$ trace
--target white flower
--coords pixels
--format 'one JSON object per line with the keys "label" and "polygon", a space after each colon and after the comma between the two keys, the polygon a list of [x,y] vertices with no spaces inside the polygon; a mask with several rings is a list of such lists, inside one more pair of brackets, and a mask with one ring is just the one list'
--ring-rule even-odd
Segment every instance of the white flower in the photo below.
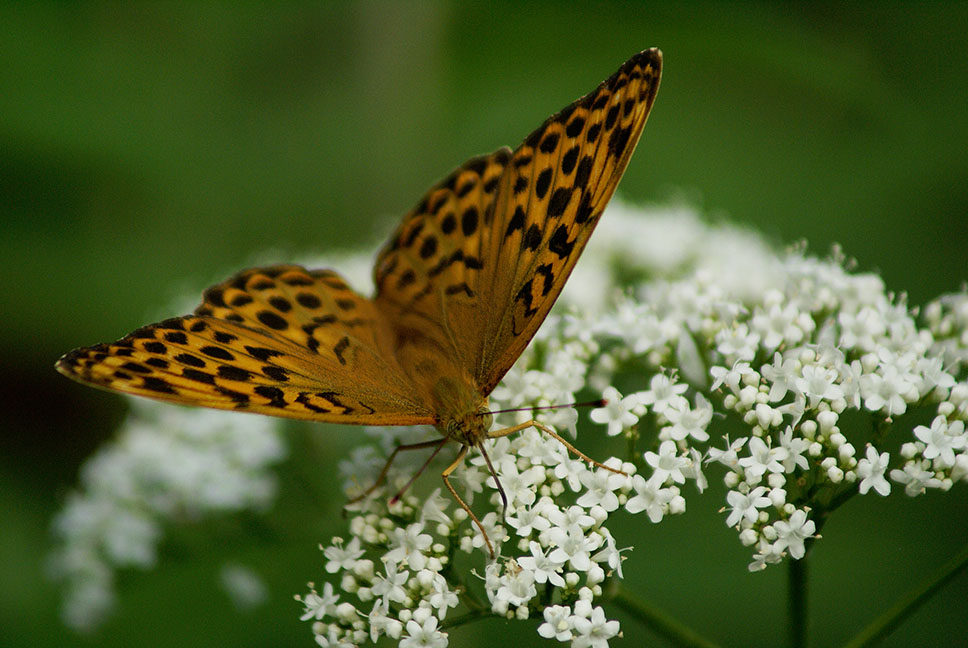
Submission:
{"label": "white flower", "polygon": [[700,393],[696,393],[696,408],[675,409],[671,407],[665,411],[665,415],[671,424],[664,431],[668,433],[669,437],[676,441],[681,441],[690,436],[697,441],[705,441],[709,438],[706,428],[711,420],[713,411],[711,403]]}
{"label": "white flower", "polygon": [[406,600],[407,593],[404,587],[409,579],[410,575],[409,571],[405,569],[399,572],[397,568],[397,563],[390,561],[384,563],[385,571],[385,575],[379,574],[375,576],[372,591],[375,596],[382,597],[386,600],[400,603]]}
{"label": "white flower", "polygon": [[757,346],[760,341],[760,334],[749,331],[749,327],[742,322],[732,327],[724,328],[719,331],[716,336],[716,349],[726,358],[732,360],[741,360],[750,361],[755,357]]}
{"label": "white flower", "polygon": [[423,533],[424,523],[413,523],[404,528],[397,527],[393,529],[390,538],[390,544],[391,550],[386,553],[384,559],[390,563],[398,564],[406,561],[410,568],[416,571],[423,569],[426,564],[426,557],[424,553],[431,546],[433,539],[429,534]]}
{"label": "white flower", "polygon": [[573,492],[581,489],[581,476],[589,470],[585,462],[575,459],[566,458],[555,466],[554,473],[557,478],[566,482]]}
{"label": "white flower", "polygon": [[702,468],[703,464],[703,455],[699,450],[693,447],[689,449],[689,456],[684,458],[686,463],[682,468],[682,473],[686,478],[695,480],[697,489],[701,494],[708,486],[708,482]]}
{"label": "white flower", "polygon": [[769,365],[763,365],[760,370],[762,375],[771,386],[768,396],[770,402],[777,402],[783,399],[789,390],[793,389],[800,376],[801,365],[797,359],[792,357],[785,357],[778,352],[774,352],[773,363]]}
{"label": "white flower", "polygon": [[440,619],[445,619],[448,608],[455,607],[459,605],[458,593],[449,588],[447,580],[440,573],[432,573],[430,595],[427,599],[431,607],[435,609]]}
{"label": "white flower", "polygon": [[923,494],[927,488],[939,488],[942,482],[936,477],[934,472],[924,469],[917,463],[912,463],[905,464],[902,470],[896,469],[892,470],[890,474],[891,479],[897,482],[905,485],[905,493],[911,497]]}
{"label": "white flower", "polygon": [[857,348],[862,351],[867,352],[873,351],[877,346],[877,340],[886,332],[886,323],[882,314],[871,306],[865,306],[856,312],[842,311],[837,315],[841,330],[840,344],[846,348]]}
{"label": "white flower", "polygon": [[947,419],[943,416],[938,416],[933,420],[930,428],[920,425],[914,428],[914,435],[926,445],[922,454],[927,459],[939,458],[945,467],[955,466],[955,451],[965,448],[968,438],[965,434],[964,422],[959,420],[954,422],[949,425]]}
{"label": "white flower", "polygon": [[554,638],[561,642],[569,641],[572,637],[573,619],[570,606],[553,605],[545,608],[543,613],[544,621],[538,628],[538,634],[545,638]]}
{"label": "white flower", "polygon": [[324,584],[322,596],[321,597],[315,589],[311,589],[310,593],[300,599],[304,606],[304,613],[300,618],[303,620],[314,619],[319,620],[326,616],[331,616],[335,614],[336,608],[336,604],[339,599],[339,594],[334,594],[332,584],[328,582]]}
{"label": "white flower", "polygon": [[616,636],[619,632],[619,621],[607,620],[601,607],[594,607],[589,618],[575,615],[572,619],[574,637],[572,641],[572,648],[607,648],[609,639]]}
{"label": "white flower", "polygon": [[647,464],[653,468],[653,477],[660,483],[664,483],[670,479],[676,483],[685,483],[685,478],[681,470],[689,463],[688,458],[679,456],[675,441],[667,440],[661,443],[658,454],[650,451],[644,453],[644,458]]}
{"label": "white flower", "polygon": [[601,536],[594,534],[586,535],[576,523],[565,528],[558,526],[549,530],[549,537],[556,547],[549,556],[550,559],[563,564],[567,562],[573,570],[581,572],[587,571],[591,564],[590,553],[598,548],[602,542]]}
{"label": "white flower", "polygon": [[442,496],[440,488],[436,488],[425,498],[421,513],[421,522],[434,521],[449,525],[452,523],[451,518],[446,512],[451,502],[449,498]]}
{"label": "white flower", "polygon": [[571,506],[563,510],[556,506],[549,506],[546,513],[547,516],[553,525],[564,528],[570,527],[576,525],[582,529],[590,528],[595,523],[595,519],[588,514],[585,509],[579,506]]}
{"label": "white flower", "polygon": [[639,398],[642,405],[651,407],[655,412],[663,414],[671,407],[684,408],[679,405],[684,402],[686,408],[689,404],[682,395],[688,388],[687,384],[673,382],[670,377],[660,372],[651,378],[649,391],[640,392]]}
{"label": "white flower", "polygon": [[565,584],[560,572],[564,562],[551,559],[539,543],[534,541],[529,541],[529,547],[532,555],[519,558],[517,562],[522,568],[531,572],[535,582],[542,584],[547,582],[562,588]]}
{"label": "white flower", "polygon": [[858,489],[860,494],[865,494],[872,488],[882,496],[887,496],[890,492],[891,486],[884,476],[890,457],[889,452],[878,453],[876,448],[868,444],[865,458],[860,459],[857,464],[856,473],[861,480]]}
{"label": "white flower", "polygon": [[389,616],[389,602],[385,599],[377,599],[371,611],[368,616],[368,620],[370,627],[370,638],[374,643],[384,634],[394,639],[399,639],[402,632],[403,626],[402,622]]}
{"label": "white flower", "polygon": [[399,648],[445,648],[448,644],[448,634],[437,630],[438,618],[430,614],[422,624],[414,620],[407,621],[406,628],[407,636],[403,637],[399,643]]}
{"label": "white flower", "polygon": [[542,466],[533,466],[520,472],[515,468],[501,473],[501,483],[505,491],[511,509],[515,509],[518,505],[531,506],[536,500],[536,485],[539,481],[544,479],[545,472]]}
{"label": "white flower", "polygon": [[65,582],[64,621],[76,628],[94,629],[107,615],[114,603],[114,569],[124,567],[153,568],[157,559],[156,547],[163,537],[165,522],[186,517],[201,519],[212,515],[267,508],[275,497],[276,479],[269,469],[286,454],[279,423],[269,417],[241,416],[235,413],[174,407],[146,400],[132,399],[130,412],[113,442],[101,448],[81,469],[80,490],[67,496],[64,508],[52,522],[58,543],[51,557],[55,577]]}
{"label": "white flower", "polygon": [[796,379],[794,383],[798,391],[809,398],[809,408],[815,408],[821,400],[832,401],[844,397],[844,390],[837,384],[838,374],[836,370],[815,365],[805,365],[801,371],[801,377]]}
{"label": "white flower", "polygon": [[917,400],[917,394],[916,385],[905,375],[901,374],[895,365],[889,365],[883,368],[883,373],[867,373],[861,376],[860,383],[860,392],[866,408],[872,411],[883,411],[888,417],[903,414],[906,410],[907,404],[906,399]]}
{"label": "white flower", "polygon": [[[490,511],[481,520],[481,524],[492,544],[495,552],[499,552],[501,544],[505,537],[505,529],[500,523],[500,519],[495,511]],[[484,548],[486,544],[484,535],[475,529],[471,542],[471,546],[479,549]]]}
{"label": "white flower", "polygon": [[589,415],[591,420],[600,424],[608,424],[607,434],[612,437],[621,433],[627,428],[634,426],[639,421],[639,415],[634,412],[641,405],[641,398],[639,394],[633,394],[623,397],[619,391],[613,387],[608,387],[603,394],[603,398],[607,401],[604,407],[593,409]]}
{"label": "white flower", "polygon": [[632,480],[632,485],[637,494],[633,497],[629,498],[626,504],[626,509],[631,513],[646,512],[651,522],[656,523],[660,522],[670,503],[678,492],[673,488],[663,488],[661,483],[653,478],[647,480],[640,475],[633,475]]}
{"label": "white flower", "polygon": [[621,551],[631,549],[627,548],[622,550],[618,549],[614,538],[607,527],[601,527],[599,531],[605,539],[605,547],[591,558],[596,562],[604,562],[623,579],[622,564],[623,559],[621,555]]}
{"label": "white flower", "polygon": [[508,562],[504,572],[500,579],[500,584],[494,596],[495,601],[503,603],[503,609],[507,609],[507,606],[516,606],[526,605],[537,593],[535,585],[535,576],[533,572],[527,569],[523,569],[513,560]]}
{"label": "white flower", "polygon": [[783,550],[778,543],[769,542],[766,538],[760,538],[757,547],[757,551],[753,556],[753,560],[748,566],[749,571],[753,572],[762,570],[771,564],[777,564],[781,562],[783,558]]}
{"label": "white flower", "polygon": [[768,490],[764,486],[759,486],[747,493],[732,490],[727,493],[727,501],[731,511],[726,521],[727,526],[736,527],[742,519],[751,524],[756,521],[759,515],[758,509],[766,507],[771,505],[771,500],[763,494]]}
{"label": "white flower", "polygon": [[714,447],[709,447],[708,454],[707,463],[714,462],[718,462],[731,469],[737,469],[739,466],[738,450],[742,448],[747,442],[747,437],[742,437],[737,439],[730,443],[728,437],[724,437],[727,443],[727,447],[724,451]]}
{"label": "white flower", "polygon": [[778,291],[770,291],[764,298],[768,305],[766,310],[759,310],[754,313],[751,321],[752,329],[761,336],[763,348],[770,350],[775,349],[784,343],[791,344],[798,344],[804,337],[805,333],[813,332],[814,322],[808,315],[799,311],[796,305],[792,304],[782,305],[783,295]]}
{"label": "white flower", "polygon": [[807,452],[811,444],[808,440],[794,434],[793,427],[789,425],[784,431],[780,433],[780,446],[787,451],[787,455],[783,462],[783,471],[787,473],[793,473],[795,465],[805,471],[809,469],[809,459],[802,454]]}
{"label": "white flower", "polygon": [[581,480],[586,490],[577,500],[578,505],[587,508],[597,505],[610,512],[619,508],[620,503],[615,491],[624,486],[628,478],[626,476],[601,468],[594,471],[589,470],[582,474]]}
{"label": "white flower", "polygon": [[788,549],[792,558],[801,559],[805,553],[804,541],[814,535],[815,529],[815,523],[808,519],[805,511],[797,509],[787,521],[779,520],[773,526],[777,533],[777,550]]}
{"label": "white flower", "polygon": [[525,537],[529,536],[533,533],[547,530],[551,525],[551,521],[546,517],[545,512],[553,505],[551,499],[547,497],[543,497],[532,506],[517,508],[513,516],[508,516],[504,519],[510,526],[516,529],[517,535]]}
{"label": "white flower", "polygon": [[327,560],[325,568],[328,573],[335,573],[341,570],[351,570],[357,561],[365,553],[361,548],[360,537],[353,537],[344,550],[342,538],[337,537],[333,539],[333,545],[324,549],[324,556]]}
{"label": "white flower", "polygon": [[750,456],[739,459],[739,465],[744,468],[747,475],[757,479],[767,472],[776,473],[784,472],[783,462],[787,459],[789,451],[782,447],[769,447],[764,440],[758,437],[752,437],[749,441]]}

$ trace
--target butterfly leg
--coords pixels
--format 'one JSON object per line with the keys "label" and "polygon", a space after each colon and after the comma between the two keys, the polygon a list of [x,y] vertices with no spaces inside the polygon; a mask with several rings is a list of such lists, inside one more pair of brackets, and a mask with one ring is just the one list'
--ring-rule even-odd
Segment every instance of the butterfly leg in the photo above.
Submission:
{"label": "butterfly leg", "polygon": [[384,482],[392,462],[400,451],[424,449],[436,446],[438,450],[449,439],[445,438],[410,444],[402,444],[397,446],[389,456],[380,473],[374,483],[361,494],[349,500],[346,504],[354,504],[366,498]]}
{"label": "butterfly leg", "polygon": [[471,518],[481,532],[491,557],[495,558],[495,552],[492,544],[481,522],[465,502],[458,494],[449,481],[449,477],[453,472],[462,462],[467,453],[467,446],[461,446],[461,449],[453,463],[444,470],[441,475],[444,483],[450,493],[458,503]]}
{"label": "butterfly leg", "polygon": [[561,443],[570,452],[584,461],[597,467],[605,469],[611,472],[627,476],[625,472],[605,465],[587,456],[549,427],[542,424],[533,419],[526,422],[513,426],[487,433],[488,438],[499,438],[528,428],[533,427],[547,434]]}

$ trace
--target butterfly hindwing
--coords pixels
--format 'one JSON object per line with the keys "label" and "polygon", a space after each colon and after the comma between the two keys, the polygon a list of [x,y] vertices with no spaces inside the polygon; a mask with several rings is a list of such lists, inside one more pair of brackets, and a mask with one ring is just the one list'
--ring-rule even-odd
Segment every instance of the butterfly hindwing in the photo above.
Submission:
{"label": "butterfly hindwing", "polygon": [[367,424],[433,424],[436,419],[394,359],[389,329],[371,302],[352,291],[339,276],[330,271],[308,271],[296,265],[250,269],[206,291],[205,300],[193,316],[174,318],[140,329],[116,342],[77,350],[64,356],[56,365],[63,374],[96,386],[179,403],[322,421]]}

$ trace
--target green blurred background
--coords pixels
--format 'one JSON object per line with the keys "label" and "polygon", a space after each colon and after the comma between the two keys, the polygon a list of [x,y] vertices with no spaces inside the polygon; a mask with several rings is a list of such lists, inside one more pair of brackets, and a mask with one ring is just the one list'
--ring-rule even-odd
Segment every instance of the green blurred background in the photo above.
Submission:
{"label": "green blurred background", "polygon": [[[42,577],[50,518],[75,480],[78,467],[124,417],[124,400],[71,383],[51,369],[56,356],[73,347],[116,338],[160,314],[166,304],[274,249],[276,261],[346,247],[374,245],[432,182],[466,157],[519,141],[550,114],[593,87],[636,51],[658,45],[666,54],[662,90],[620,192],[633,201],[660,202],[685,195],[712,215],[750,225],[782,245],[805,239],[821,254],[834,242],[916,305],[959,287],[968,275],[968,38],[968,4],[682,4],[676,3],[368,4],[14,3],[0,5],[0,263],[2,452],[0,456],[0,645],[311,646],[310,630],[290,597],[324,572],[316,544],[340,530],[341,521],[318,502],[340,499],[329,468],[355,441],[353,435],[299,428],[292,438],[308,447],[318,471],[295,465],[319,492],[307,500],[283,469],[281,504],[250,533],[250,521],[223,521],[173,532],[158,570],[121,575],[119,612],[96,636],[78,637],[58,624],[58,591]],[[968,535],[965,485],[946,495],[854,501],[828,524],[814,555],[811,596],[815,645],[840,642],[961,547]],[[784,635],[784,569],[748,575],[748,553],[715,512],[722,500],[689,498],[690,515],[630,531],[636,549],[625,570],[630,588],[728,645],[775,645]],[[888,645],[935,645],[940,637],[968,637],[968,579],[963,575],[904,626]],[[249,563],[266,578],[274,599],[250,614],[236,614],[214,581],[223,559]],[[496,638],[539,644],[533,625],[492,621],[455,630],[451,645],[491,645]],[[618,612],[629,645],[653,637]]]}

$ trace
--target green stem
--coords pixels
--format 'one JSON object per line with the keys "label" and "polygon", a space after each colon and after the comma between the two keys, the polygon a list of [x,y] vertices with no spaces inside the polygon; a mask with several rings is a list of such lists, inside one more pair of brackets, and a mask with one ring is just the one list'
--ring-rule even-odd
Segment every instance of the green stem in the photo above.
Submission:
{"label": "green stem", "polygon": [[808,588],[808,555],[805,554],[800,560],[788,559],[788,605],[789,639],[791,648],[804,648],[807,643],[807,625],[808,617],[807,610]]}
{"label": "green stem", "polygon": [[968,566],[968,544],[963,549],[931,576],[905,595],[847,643],[844,648],[862,648],[874,645],[890,634],[908,617],[939,590]]}
{"label": "green stem", "polygon": [[675,646],[689,648],[717,648],[718,645],[708,640],[659,609],[635,597],[625,589],[620,586],[615,591],[612,600],[627,613],[641,623],[649,627],[657,634],[667,639]]}

